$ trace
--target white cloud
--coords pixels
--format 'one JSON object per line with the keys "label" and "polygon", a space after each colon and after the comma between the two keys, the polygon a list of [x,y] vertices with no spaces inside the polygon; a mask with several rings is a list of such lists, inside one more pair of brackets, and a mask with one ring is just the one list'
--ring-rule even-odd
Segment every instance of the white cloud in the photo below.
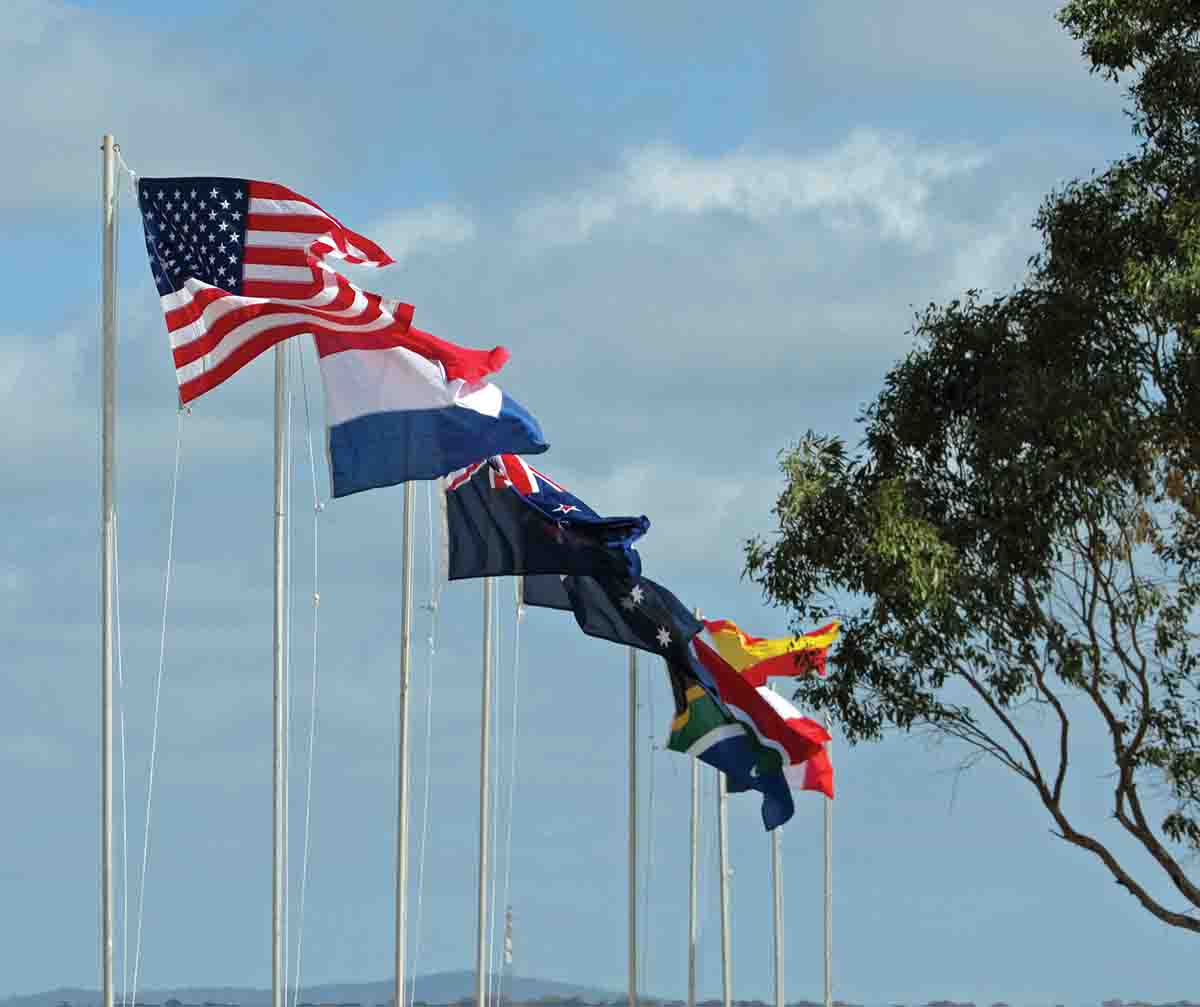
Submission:
{"label": "white cloud", "polygon": [[[81,472],[93,477],[99,444],[98,334],[94,325],[71,319],[33,333],[0,331],[0,426],[7,434],[0,442],[0,463],[8,475],[8,488],[46,486],[58,480],[77,483]],[[116,430],[119,480],[138,475],[170,474],[177,431],[175,386],[161,332],[161,317],[147,317],[135,307],[123,307],[118,318]],[[242,410],[236,398],[216,390],[184,419],[184,465],[216,460],[223,464],[270,455],[270,428],[262,402],[269,402],[270,376],[262,362],[252,362],[238,378],[238,390],[245,399],[257,390],[260,404],[256,415]],[[304,436],[303,403],[293,407],[297,437]],[[313,425],[322,423],[318,403]]]}
{"label": "white cloud", "polygon": [[[604,515],[647,514],[653,525],[638,547],[647,561],[647,573],[653,577],[664,568],[656,559],[674,573],[716,569],[740,570],[743,540],[766,529],[771,506],[781,486],[775,466],[748,459],[710,457],[699,470],[678,465],[632,461],[623,463],[599,476],[576,476],[569,467],[554,466],[548,472]],[[703,453],[698,451],[687,460],[700,459]]]}
{"label": "white cloud", "polygon": [[450,204],[440,203],[419,208],[396,211],[386,215],[373,225],[366,233],[382,247],[399,263],[414,253],[442,249],[471,241],[476,233],[474,221],[468,212]]}
{"label": "white cloud", "polygon": [[19,461],[53,457],[83,432],[84,414],[73,394],[81,377],[83,361],[83,333],[78,326],[69,326],[35,339],[22,334],[5,334],[0,340],[0,423],[6,431],[5,447],[1,455],[10,473]]}
{"label": "white cloud", "polygon": [[540,200],[518,211],[517,228],[527,241],[539,247],[578,243],[622,215],[644,213],[697,215],[727,212],[758,223],[790,214],[821,212],[841,230],[864,227],[886,238],[926,247],[930,237],[928,204],[935,183],[977,169],[986,159],[982,152],[965,148],[941,147],[924,149],[908,138],[860,128],[828,151],[805,155],[741,151],[705,158],[669,145],[648,146],[626,154],[624,168],[577,191]]}
{"label": "white cloud", "polygon": [[956,242],[943,289],[946,297],[959,297],[968,289],[975,288],[992,295],[1003,294],[1024,275],[1026,259],[1038,248],[1039,237],[1033,225],[1037,201],[1032,197],[1025,198],[1014,195],[1003,202],[986,228],[973,230],[962,235],[961,241]]}
{"label": "white cloud", "polygon": [[[264,116],[263,109],[282,99],[280,84],[227,58],[207,59],[190,48],[198,40],[181,31],[154,32],[127,18],[52,0],[19,0],[16,14],[7,9],[0,32],[0,87],[6,98],[1,118],[10,154],[0,169],[0,207],[94,205],[98,199],[101,133],[113,132],[132,168],[144,174],[227,172],[231,164],[250,177],[273,177],[280,163],[313,164],[310,131],[299,127],[306,119],[324,122],[325,116],[313,113],[314,91],[290,88],[286,116]],[[338,158],[338,145],[324,135],[323,162]],[[303,185],[305,171],[289,180],[290,184]]]}

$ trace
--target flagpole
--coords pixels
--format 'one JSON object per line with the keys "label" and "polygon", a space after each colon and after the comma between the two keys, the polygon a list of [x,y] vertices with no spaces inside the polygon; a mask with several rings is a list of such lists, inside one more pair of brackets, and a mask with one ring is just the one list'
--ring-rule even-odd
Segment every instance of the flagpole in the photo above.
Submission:
{"label": "flagpole", "polygon": [[113,582],[115,566],[115,508],[114,491],[115,447],[115,354],[116,350],[115,247],[116,217],[115,156],[117,146],[111,134],[102,137],[102,271],[103,275],[101,397],[102,401],[101,492],[101,911],[102,1007],[113,1007],[113,937],[112,834],[113,830],[112,791]]}
{"label": "flagpole", "polygon": [[691,761],[691,844],[689,900],[688,959],[688,984],[687,1007],[696,1007],[696,990],[698,886],[700,766],[699,760],[693,757]]}
{"label": "flagpole", "polygon": [[[825,921],[824,933],[825,943],[825,978],[824,1007],[833,1007],[832,949],[832,801],[827,798],[824,802],[824,862],[825,870],[824,887]],[[825,726],[828,733],[833,724],[828,713],[825,718]]]}
{"label": "flagpole", "polygon": [[637,656],[635,647],[628,647],[629,663],[629,837],[628,848],[629,870],[628,889],[629,899],[628,916],[629,920],[628,935],[628,999],[629,1007],[637,1007],[637,933],[636,900],[637,890],[637,733]]}
{"label": "flagpole", "polygon": [[408,844],[408,696],[410,684],[410,653],[412,610],[412,593],[413,517],[415,502],[415,483],[409,481],[404,484],[404,499],[402,537],[403,564],[402,569],[402,603],[399,701],[398,712],[398,760],[396,862],[394,976],[394,1007],[404,1007],[406,951],[406,923]]}
{"label": "flagpole", "polygon": [[273,642],[274,674],[273,824],[272,931],[272,1007],[284,1007],[283,973],[282,918],[283,874],[285,852],[283,846],[284,814],[282,801],[284,784],[283,752],[285,741],[284,701],[285,693],[285,524],[285,424],[286,392],[285,347],[281,344],[275,347],[274,462],[274,616]]}
{"label": "flagpole", "polygon": [[[775,1007],[785,1007],[784,978],[783,908],[782,867],[782,853],[781,848],[782,826],[778,826],[770,833],[772,860],[772,878],[774,909],[774,925]],[[772,683],[772,691],[778,691]]]}
{"label": "flagpole", "polygon": [[781,841],[782,826],[777,826],[771,833],[772,865],[772,876],[774,903],[774,923],[775,1007],[785,1007],[784,983],[783,908]]}
{"label": "flagpole", "polygon": [[783,826],[775,826],[770,833],[770,878],[775,896],[775,1007],[784,1007],[784,878],[782,874],[784,867],[781,849]]}
{"label": "flagpole", "polygon": [[[728,880],[729,875],[728,864],[727,794],[725,775],[718,770],[717,775],[718,847],[719,851],[719,889],[720,901],[722,981],[723,985],[723,1007],[732,1007],[732,976],[731,969]],[[695,609],[697,619],[701,618],[700,609]]]}
{"label": "flagpole", "polygon": [[730,942],[728,879],[727,806],[726,778],[723,773],[717,772],[718,794],[719,867],[720,881],[721,951],[724,1007],[732,1007],[732,984]]}
{"label": "flagpole", "polygon": [[[693,756],[691,763],[691,814],[690,847],[689,903],[687,1007],[696,1007],[696,975],[698,912],[698,881],[700,816],[700,761]],[[701,617],[700,609],[696,608],[692,612],[697,620]]]}
{"label": "flagpole", "polygon": [[487,1007],[486,990],[486,948],[488,855],[488,790],[489,734],[492,657],[492,608],[493,578],[487,576],[484,580],[483,605],[483,679],[481,693],[480,778],[480,820],[478,874],[478,929],[477,933],[476,978],[477,1007]]}

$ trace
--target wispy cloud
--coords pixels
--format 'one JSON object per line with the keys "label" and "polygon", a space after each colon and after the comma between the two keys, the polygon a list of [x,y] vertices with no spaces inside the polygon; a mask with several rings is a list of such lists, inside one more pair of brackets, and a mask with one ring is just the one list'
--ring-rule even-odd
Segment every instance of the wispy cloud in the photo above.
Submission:
{"label": "wispy cloud", "polygon": [[468,211],[448,203],[438,203],[418,208],[399,210],[385,215],[371,226],[366,233],[386,250],[398,263],[416,253],[440,251],[472,240],[476,233],[475,222]]}
{"label": "wispy cloud", "polygon": [[[193,47],[211,36],[190,34],[173,25],[161,29],[121,15],[50,0],[17,0],[15,12],[8,7],[0,25],[0,83],[9,109],[17,112],[4,117],[10,154],[0,172],[0,207],[23,209],[35,206],[72,207],[95,204],[101,133],[114,132],[132,168],[150,175],[219,171],[234,163],[249,177],[274,177],[278,164],[313,165],[311,131],[297,128],[296,123],[327,118],[313,111],[316,91],[290,88],[261,73],[253,75],[235,61],[196,53]],[[338,145],[324,134],[321,164],[340,156]],[[262,110],[285,96],[289,115],[264,116]],[[289,184],[301,185],[311,168],[288,177]]]}
{"label": "wispy cloud", "polygon": [[860,128],[831,149],[807,155],[739,151],[707,158],[670,145],[652,145],[627,153],[623,168],[575,191],[539,199],[517,212],[517,230],[527,242],[539,247],[579,243],[625,214],[653,213],[694,215],[727,213],[758,222],[791,214],[820,213],[841,229],[870,228],[882,237],[924,247],[931,233],[927,209],[933,187],[941,180],[975,171],[987,158],[980,150],[946,147],[922,148],[909,138]]}

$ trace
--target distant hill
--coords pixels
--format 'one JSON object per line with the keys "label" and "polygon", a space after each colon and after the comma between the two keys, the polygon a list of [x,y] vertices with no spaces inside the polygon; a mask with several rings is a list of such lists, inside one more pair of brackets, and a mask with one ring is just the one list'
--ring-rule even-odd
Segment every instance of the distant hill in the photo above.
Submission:
{"label": "distant hill", "polygon": [[[271,1007],[270,989],[213,986],[138,990],[138,1003],[163,1005],[171,998],[191,1007],[201,1007],[205,1004],[236,1004],[240,1007]],[[301,987],[299,999],[302,1003],[325,1004],[358,1004],[365,1007],[391,1002],[394,980],[381,980],[367,983],[339,983]],[[624,995],[618,992],[553,980],[513,976],[511,980],[511,996],[518,1001],[536,1000],[545,997],[577,997],[590,1002],[615,1000]],[[407,985],[411,996],[415,981],[415,999],[433,1003],[445,1004],[475,994],[475,973],[464,970],[419,976]],[[64,987],[29,995],[21,995],[0,999],[0,1007],[57,1007],[65,1002],[74,1007],[99,1007],[101,999],[99,990]],[[504,993],[509,996],[509,980],[506,976]]]}
{"label": "distant hill", "polygon": [[[153,989],[138,993],[138,1005],[164,1007],[170,999],[185,1007],[270,1007],[271,997],[268,989],[214,986]],[[316,985],[302,988],[298,1001],[315,1007],[374,1007],[390,1003],[394,982],[386,981]],[[512,977],[512,999],[517,1002],[530,1002],[548,998],[576,998],[590,1004],[624,1002],[626,993],[553,980],[522,977]],[[425,975],[415,978],[416,999],[431,1004],[448,1004],[465,997],[473,998],[475,990],[475,972],[463,970]],[[41,993],[0,998],[0,1007],[59,1007],[65,1003],[73,1007],[101,1007],[98,990],[62,987]],[[1105,1000],[1099,1007],[1200,1007],[1200,1002],[1182,999],[1167,1003],[1156,1004],[1143,1000]],[[976,1003],[934,1000],[921,1005],[912,1004],[906,1007],[975,1007]],[[734,1000],[737,1007],[770,1007],[761,1000]],[[788,1007],[824,1007],[820,1003],[808,1000],[788,1001]],[[662,1002],[643,993],[644,998],[664,1007],[682,1007],[682,1000]],[[719,999],[710,998],[700,1001],[698,1007],[722,1007]],[[834,999],[834,1007],[862,1007]],[[990,1007],[1010,1007],[1003,1003],[993,1003]],[[504,995],[509,995],[506,977]],[[887,1007],[907,1006],[893,1003]],[[574,1007],[566,1003],[556,1007]]]}

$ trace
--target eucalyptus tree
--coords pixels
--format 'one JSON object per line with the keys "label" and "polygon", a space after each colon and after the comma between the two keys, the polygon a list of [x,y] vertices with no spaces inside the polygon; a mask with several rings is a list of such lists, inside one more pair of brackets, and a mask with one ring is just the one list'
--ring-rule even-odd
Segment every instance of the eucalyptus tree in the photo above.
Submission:
{"label": "eucalyptus tree", "polygon": [[[1127,84],[1138,150],[1096,176],[1068,184],[1045,198],[1035,223],[1042,240],[1022,283],[1008,295],[984,300],[977,290],[916,315],[913,350],[889,371],[878,394],[858,418],[865,437],[854,455],[840,439],[811,432],[780,455],[785,486],[774,508],[777,532],[746,544],[746,572],[773,602],[790,607],[797,628],[840,615],[844,630],[827,679],[799,678],[797,699],[832,714],[852,743],[879,738],[885,729],[926,729],[966,744],[972,756],[992,758],[1029,783],[1059,837],[1091,853],[1150,913],[1167,924],[1200,933],[1200,658],[1196,652],[1200,570],[1200,9],[1194,0],[1073,0],[1057,15],[1099,74]],[[1150,855],[1135,867],[1107,837],[1073,819],[1064,791],[1085,717],[1107,734],[1111,773],[1087,786],[1105,787],[1117,828]],[[1164,878],[1175,895],[1157,896]]]}

